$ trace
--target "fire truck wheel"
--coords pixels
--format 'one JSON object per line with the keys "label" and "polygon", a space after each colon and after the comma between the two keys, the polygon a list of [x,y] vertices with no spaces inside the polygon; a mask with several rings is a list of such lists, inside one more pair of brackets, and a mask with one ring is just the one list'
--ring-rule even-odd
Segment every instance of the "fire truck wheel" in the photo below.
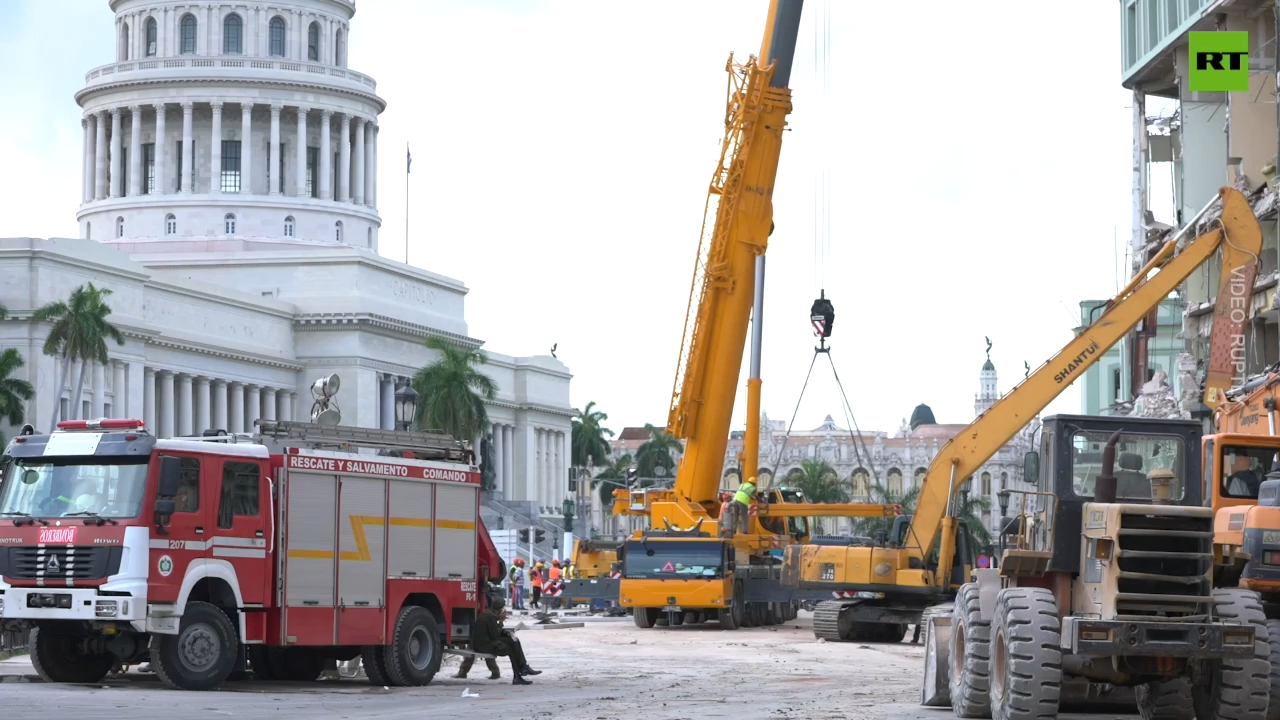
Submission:
{"label": "fire truck wheel", "polygon": [[1196,683],[1192,688],[1192,697],[1197,719],[1202,720],[1249,720],[1266,717],[1270,692],[1269,671],[1270,649],[1266,617],[1259,597],[1255,592],[1239,588],[1224,588],[1213,590],[1217,616],[1229,622],[1253,624],[1255,631],[1254,653],[1251,657],[1229,658],[1212,663],[1207,683]]}
{"label": "fire truck wheel", "polygon": [[237,631],[225,613],[215,605],[192,600],[187,605],[182,615],[179,633],[175,635],[157,635],[151,651],[151,665],[160,679],[174,689],[189,690],[209,690],[218,687],[231,672],[235,664],[238,642]]}
{"label": "fire truck wheel", "polygon": [[389,687],[391,683],[386,666],[386,646],[363,646],[361,655],[366,676],[371,685]]}
{"label": "fire truck wheel", "polygon": [[420,606],[406,606],[401,610],[394,629],[391,644],[386,647],[386,668],[388,676],[397,686],[421,686],[429,684],[440,667],[443,651],[437,623],[430,611]]}
{"label": "fire truck wheel", "polygon": [[77,640],[74,636],[42,633],[38,628],[31,631],[30,643],[31,649],[30,657],[35,670],[44,681],[52,683],[97,683],[107,676],[116,661],[112,655],[87,655],[79,651]]}

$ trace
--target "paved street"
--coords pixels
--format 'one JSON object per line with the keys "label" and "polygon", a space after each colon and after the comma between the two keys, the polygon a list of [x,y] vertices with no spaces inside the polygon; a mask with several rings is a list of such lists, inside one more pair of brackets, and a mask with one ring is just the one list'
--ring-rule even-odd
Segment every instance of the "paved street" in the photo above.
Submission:
{"label": "paved street", "polygon": [[[820,643],[812,637],[808,612],[783,627],[745,629],[726,634],[712,626],[637,630],[629,619],[586,619],[584,627],[553,630],[523,630],[520,634],[535,667],[544,670],[531,687],[512,687],[508,665],[502,663],[503,681],[486,681],[483,664],[478,664],[467,681],[451,679],[459,661],[451,657],[430,687],[410,689],[374,688],[361,679],[304,684],[232,683],[221,693],[190,693],[167,690],[149,675],[92,686],[53,686],[27,681],[0,684],[6,715],[124,712],[135,718],[263,716],[294,718],[422,718],[427,710],[431,718],[552,718],[568,720],[735,718],[866,720],[950,720],[951,712],[921,708],[915,704],[923,652],[921,646]],[[0,674],[19,675],[32,672],[29,660],[16,658],[0,663]],[[1110,715],[1062,715],[1062,720],[1085,717],[1101,720],[1120,716]],[[465,689],[480,693],[478,698],[462,698]]]}

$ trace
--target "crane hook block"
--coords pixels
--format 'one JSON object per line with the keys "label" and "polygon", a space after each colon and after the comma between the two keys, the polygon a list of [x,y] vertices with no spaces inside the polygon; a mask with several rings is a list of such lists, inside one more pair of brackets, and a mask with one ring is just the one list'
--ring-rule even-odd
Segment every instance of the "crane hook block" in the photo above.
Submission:
{"label": "crane hook block", "polygon": [[825,298],[825,292],[821,297],[815,300],[811,308],[811,319],[815,332],[815,336],[826,339],[831,335],[834,318],[834,309],[832,303]]}

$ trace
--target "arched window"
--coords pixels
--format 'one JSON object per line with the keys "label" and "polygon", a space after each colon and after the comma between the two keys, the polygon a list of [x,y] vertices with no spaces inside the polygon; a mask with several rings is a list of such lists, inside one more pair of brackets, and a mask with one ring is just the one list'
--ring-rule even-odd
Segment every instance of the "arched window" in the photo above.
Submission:
{"label": "arched window", "polygon": [[889,470],[887,474],[887,493],[893,498],[900,498],[903,494],[903,478],[902,471],[898,468],[894,467]]}
{"label": "arched window", "polygon": [[990,496],[992,491],[991,484],[991,474],[984,471],[981,475],[981,492],[983,496]]}
{"label": "arched window", "polygon": [[870,495],[870,475],[864,468],[858,467],[852,474],[851,479],[851,483],[853,487],[853,494],[855,498],[868,498]]}
{"label": "arched window", "polygon": [[335,241],[341,243],[343,238],[342,237],[343,227],[341,221],[337,221],[335,225]]}
{"label": "arched window", "polygon": [[272,56],[284,57],[286,53],[286,27],[285,22],[281,17],[277,16],[272,18],[269,24],[269,54]]}
{"label": "arched window", "polygon": [[227,213],[224,217],[224,231],[226,235],[232,235],[236,234],[236,218],[234,214]]}
{"label": "arched window", "polygon": [[1000,472],[1000,491],[1008,488],[1008,472]]}
{"label": "arched window", "polygon": [[319,42],[320,28],[318,23],[314,22],[310,24],[308,31],[308,60],[314,62],[318,62],[320,53]]}
{"label": "arched window", "polygon": [[173,214],[168,214],[165,218],[164,232],[166,236],[172,236],[176,235],[177,229],[176,216]]}
{"label": "arched window", "polygon": [[129,60],[129,27],[127,23],[121,23],[120,40],[120,50],[118,54],[119,61],[125,61]]}
{"label": "arched window", "polygon": [[151,57],[157,55],[158,43],[158,27],[155,18],[149,18],[146,23],[146,56]]}
{"label": "arched window", "polygon": [[925,477],[927,474],[927,469],[922,467],[917,467],[914,473],[913,484],[912,488],[920,488],[923,486]]}
{"label": "arched window", "polygon": [[228,15],[224,18],[223,37],[223,54],[240,54],[243,52],[242,31],[243,24],[239,15],[233,13]]}
{"label": "arched window", "polygon": [[295,237],[295,220],[293,216],[286,216],[284,223],[284,237]]}
{"label": "arched window", "polygon": [[335,65],[341,67],[345,66],[345,38],[343,30],[340,28],[336,31],[335,40],[335,50],[334,61]]}
{"label": "arched window", "polygon": [[180,25],[180,54],[194,54],[196,50],[197,21],[194,15],[188,13],[182,17]]}
{"label": "arched window", "polygon": [[122,238],[124,234],[124,219],[122,216],[116,218],[116,238]]}

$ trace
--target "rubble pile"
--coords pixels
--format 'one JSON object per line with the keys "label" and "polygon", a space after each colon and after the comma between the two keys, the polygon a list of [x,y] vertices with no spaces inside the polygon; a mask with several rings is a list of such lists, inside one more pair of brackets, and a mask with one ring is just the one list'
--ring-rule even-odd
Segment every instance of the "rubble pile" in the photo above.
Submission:
{"label": "rubble pile", "polygon": [[1170,419],[1189,417],[1189,414],[1184,415],[1180,403],[1167,379],[1167,374],[1162,370],[1157,370],[1154,374],[1152,379],[1143,385],[1140,393],[1134,404],[1131,416],[1138,417]]}

